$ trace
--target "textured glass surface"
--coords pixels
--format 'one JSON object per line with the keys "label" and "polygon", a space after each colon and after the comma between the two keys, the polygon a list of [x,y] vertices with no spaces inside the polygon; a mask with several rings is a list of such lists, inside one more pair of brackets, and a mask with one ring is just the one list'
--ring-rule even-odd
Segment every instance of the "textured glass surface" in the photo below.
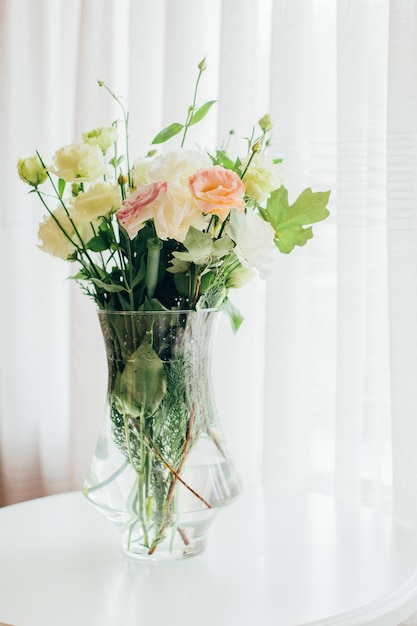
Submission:
{"label": "textured glass surface", "polygon": [[239,494],[239,485],[224,443],[213,400],[210,365],[217,310],[150,312],[138,313],[100,312],[99,316],[107,352],[109,376],[105,419],[84,487],[85,496],[120,528],[124,550],[130,555],[145,558],[178,558],[195,554],[205,547],[207,530],[218,508],[233,500]]}

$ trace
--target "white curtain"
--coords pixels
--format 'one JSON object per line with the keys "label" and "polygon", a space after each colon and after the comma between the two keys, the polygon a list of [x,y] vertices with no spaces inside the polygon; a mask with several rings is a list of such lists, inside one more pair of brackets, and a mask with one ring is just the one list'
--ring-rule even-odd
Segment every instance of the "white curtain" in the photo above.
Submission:
{"label": "white curtain", "polygon": [[229,444],[244,483],[271,482],[284,488],[311,489],[344,496],[388,512],[417,532],[417,6],[413,0],[99,0],[0,0],[1,159],[0,254],[1,280],[0,334],[0,505],[80,487],[91,456],[102,416],[106,379],[104,353],[94,307],[68,278],[71,268],[37,250],[37,226],[43,210],[17,178],[15,162],[38,149],[48,160],[57,148],[78,139],[82,131],[111,122],[119,115],[114,103],[96,83],[99,78],[126,97],[131,117],[131,150],[138,156],[147,152],[151,138],[166,124],[182,119],[191,100],[198,62],[206,55],[208,67],[201,82],[200,100],[218,99],[217,107],[193,133],[194,142],[211,147],[225,139],[232,128],[236,145],[267,110],[275,120],[271,153],[284,159],[286,183],[292,200],[306,187],[331,191],[330,218],[314,228],[314,239],[287,256],[281,255],[266,283],[258,279],[233,296],[247,319],[235,338],[225,322],[220,328],[216,364],[218,402]]}

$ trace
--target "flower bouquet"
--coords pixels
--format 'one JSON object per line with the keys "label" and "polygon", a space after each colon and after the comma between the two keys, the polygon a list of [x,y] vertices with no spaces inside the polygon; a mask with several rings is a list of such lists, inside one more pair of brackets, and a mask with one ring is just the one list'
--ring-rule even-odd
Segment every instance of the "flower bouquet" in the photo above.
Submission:
{"label": "flower bouquet", "polygon": [[[215,101],[197,105],[198,84],[206,66],[205,59],[199,64],[194,96],[183,123],[173,123],[154,136],[148,155],[130,160],[128,115],[122,99],[99,81],[121,108],[121,120],[83,134],[81,142],[59,148],[49,166],[39,154],[18,161],[18,174],[36,193],[47,212],[39,228],[40,249],[77,265],[73,278],[96,303],[107,350],[109,373],[107,408],[108,415],[84,489],[85,494],[121,527],[125,551],[140,556],[181,556],[198,552],[205,544],[205,532],[215,509],[238,495],[239,487],[221,435],[211,395],[209,365],[212,328],[218,310],[228,315],[236,331],[243,319],[228,295],[256,275],[264,278],[278,251],[289,253],[296,245],[303,246],[312,236],[311,224],[326,218],[329,192],[314,192],[306,188],[292,205],[286,189],[282,183],[282,162],[268,155],[272,122],[269,114],[262,117],[247,141],[246,155],[232,156],[224,149],[210,151],[185,147],[185,141],[193,126],[204,119]],[[180,149],[163,151],[156,148],[178,134],[181,138]]]}

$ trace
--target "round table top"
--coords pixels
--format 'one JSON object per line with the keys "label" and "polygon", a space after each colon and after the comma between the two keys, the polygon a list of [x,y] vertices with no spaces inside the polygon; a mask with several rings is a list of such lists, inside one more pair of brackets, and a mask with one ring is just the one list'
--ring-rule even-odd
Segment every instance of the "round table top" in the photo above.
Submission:
{"label": "round table top", "polygon": [[207,550],[189,559],[147,563],[132,560],[123,555],[117,529],[78,492],[46,497],[0,509],[0,620],[14,626],[136,626],[147,625],[192,626],[260,625],[265,626],[310,626],[370,624],[377,626],[394,626],[417,609],[417,546],[409,533],[389,518],[350,502],[312,493],[270,493],[261,488],[247,488],[238,500],[219,512],[209,532]]}

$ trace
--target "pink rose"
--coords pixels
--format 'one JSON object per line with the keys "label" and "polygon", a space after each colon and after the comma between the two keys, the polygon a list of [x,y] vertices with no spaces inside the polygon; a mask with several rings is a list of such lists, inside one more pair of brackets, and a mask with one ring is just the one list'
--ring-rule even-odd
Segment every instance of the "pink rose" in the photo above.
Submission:
{"label": "pink rose", "polygon": [[194,201],[199,210],[205,214],[213,214],[218,216],[221,222],[225,220],[232,208],[243,211],[244,207],[244,199],[243,199],[245,188],[243,182],[236,173],[221,166],[215,166],[209,169],[197,171],[194,175],[189,178],[189,187]]}
{"label": "pink rose", "polygon": [[138,232],[144,225],[146,221],[154,217],[153,208],[152,204],[161,192],[167,192],[167,182],[157,182],[139,186],[129,197],[122,202],[123,207],[115,213],[120,223],[126,230],[131,240],[136,236]]}

